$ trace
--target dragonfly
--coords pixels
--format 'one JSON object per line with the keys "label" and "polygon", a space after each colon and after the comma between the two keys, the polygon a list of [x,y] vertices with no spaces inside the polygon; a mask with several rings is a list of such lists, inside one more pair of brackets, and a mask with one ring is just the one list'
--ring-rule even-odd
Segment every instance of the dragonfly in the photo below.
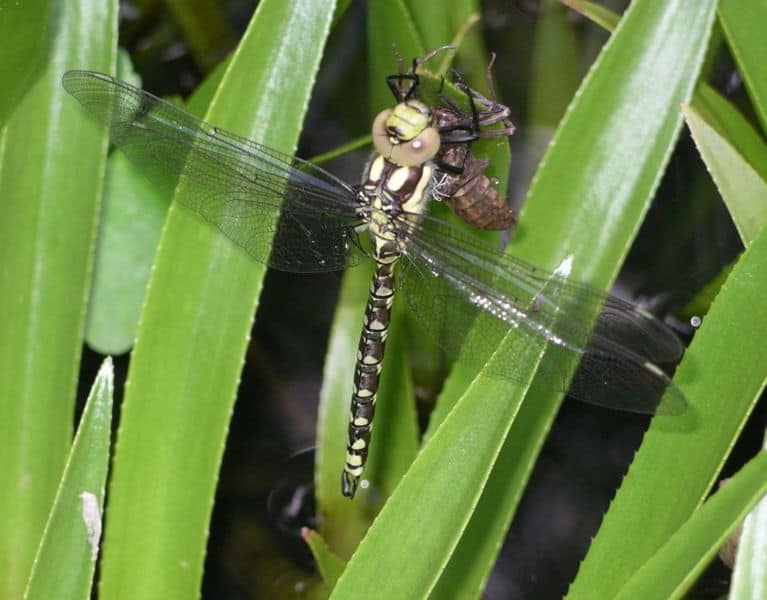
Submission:
{"label": "dragonfly", "polygon": [[[489,375],[518,383],[530,382],[530,356],[537,360],[534,384],[600,406],[642,413],[679,414],[687,408],[684,395],[658,365],[677,361],[684,345],[670,329],[647,312],[584,283],[571,280],[567,271],[550,272],[521,260],[428,213],[440,170],[434,162],[444,140],[464,143],[437,128],[434,108],[411,93],[397,96],[397,104],[377,115],[372,124],[374,151],[357,186],[347,183],[319,167],[211,125],[147,92],[102,73],[77,70],[64,73],[62,84],[97,122],[108,128],[112,142],[154,183],[170,194],[181,181],[185,190],[176,200],[213,226],[254,259],[274,269],[300,273],[332,272],[371,259],[375,264],[357,352],[348,428],[347,452],[341,478],[341,492],[351,499],[359,486],[369,449],[376,399],[395,290],[401,293],[421,324],[448,354]],[[411,81],[417,91],[419,80],[414,71]]]}

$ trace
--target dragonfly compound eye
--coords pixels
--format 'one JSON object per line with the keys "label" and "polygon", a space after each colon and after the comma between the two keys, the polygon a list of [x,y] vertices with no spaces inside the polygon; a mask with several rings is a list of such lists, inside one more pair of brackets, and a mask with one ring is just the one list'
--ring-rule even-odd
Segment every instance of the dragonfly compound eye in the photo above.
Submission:
{"label": "dragonfly compound eye", "polygon": [[412,140],[394,147],[390,157],[391,161],[403,166],[418,166],[432,159],[438,153],[440,146],[440,137],[438,132],[434,127],[429,127],[425,129]]}
{"label": "dragonfly compound eye", "polygon": [[386,157],[390,156],[393,147],[396,142],[391,139],[386,127],[386,123],[392,113],[392,109],[387,109],[378,114],[373,123],[372,132],[374,146],[377,152]]}
{"label": "dragonfly compound eye", "polygon": [[387,109],[380,113],[374,121],[372,130],[374,145],[377,151],[391,161],[401,166],[418,166],[433,158],[439,150],[440,144],[440,138],[437,130],[433,125],[433,118],[427,106],[418,101],[411,100],[406,103],[399,104],[393,109]]}

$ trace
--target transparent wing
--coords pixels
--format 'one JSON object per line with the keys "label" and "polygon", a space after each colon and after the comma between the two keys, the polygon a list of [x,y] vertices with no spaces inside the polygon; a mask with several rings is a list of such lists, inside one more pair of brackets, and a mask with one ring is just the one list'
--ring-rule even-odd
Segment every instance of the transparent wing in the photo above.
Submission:
{"label": "transparent wing", "polygon": [[[616,409],[647,413],[677,414],[684,411],[686,403],[682,394],[656,364],[674,361],[682,354],[683,346],[674,333],[648,313],[592,287],[540,269],[500,252],[438,219],[403,215],[400,220],[408,238],[404,271],[401,286],[411,308],[424,326],[448,353],[478,367],[493,359],[487,368],[490,374],[519,382],[527,381],[527,357],[544,356],[537,373],[535,383],[557,391],[565,391],[583,401]],[[520,334],[511,337],[512,347],[499,356],[501,342],[511,328]]]}
{"label": "transparent wing", "polygon": [[62,81],[64,88],[81,103],[95,120],[109,128],[111,139],[149,179],[170,194],[182,179],[188,183],[180,202],[212,224],[255,259],[277,269],[299,272],[329,271],[345,267],[351,249],[357,246],[354,228],[358,223],[356,195],[353,189],[324,170],[208,124],[148,93],[104,74],[86,71],[68,71]]}

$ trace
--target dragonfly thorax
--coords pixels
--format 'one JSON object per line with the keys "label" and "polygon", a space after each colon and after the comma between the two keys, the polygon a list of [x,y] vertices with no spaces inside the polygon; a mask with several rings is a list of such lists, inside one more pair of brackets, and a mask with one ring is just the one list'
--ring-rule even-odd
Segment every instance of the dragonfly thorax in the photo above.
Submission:
{"label": "dragonfly thorax", "polygon": [[400,166],[378,153],[372,158],[365,171],[360,193],[364,201],[367,220],[376,259],[388,260],[392,258],[396,259],[402,251],[406,240],[398,219],[403,213],[416,216],[424,213],[429,200],[433,174],[433,168],[430,163],[414,166]]}
{"label": "dragonfly thorax", "polygon": [[398,104],[393,108],[382,111],[374,120],[372,130],[374,146],[378,152],[389,160],[401,166],[419,166],[429,161],[438,153],[440,146],[440,135],[434,124],[434,118],[431,108],[417,100],[408,100]]}

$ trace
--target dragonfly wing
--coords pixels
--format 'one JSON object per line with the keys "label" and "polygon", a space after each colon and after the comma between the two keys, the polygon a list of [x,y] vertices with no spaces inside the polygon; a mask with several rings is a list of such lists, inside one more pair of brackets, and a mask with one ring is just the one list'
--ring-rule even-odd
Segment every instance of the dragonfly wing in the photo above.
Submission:
{"label": "dragonfly wing", "polygon": [[354,227],[360,222],[354,190],[324,170],[206,123],[186,112],[142,90],[103,74],[86,71],[70,71],[64,75],[63,85],[87,110],[96,121],[108,127],[112,142],[154,183],[170,194],[182,182],[185,192],[178,197],[180,202],[212,224],[255,259],[277,269],[300,272],[337,270],[345,266],[349,252],[357,246]]}
{"label": "dragonfly wing", "polygon": [[[620,410],[649,413],[677,414],[685,410],[686,400],[666,374],[653,363],[676,359],[682,351],[681,343],[672,332],[648,313],[581,283],[571,281],[565,275],[547,272],[501,252],[444,222],[428,216],[420,218],[404,214],[400,219],[407,238],[406,257],[402,285],[409,304],[421,323],[447,352],[476,367],[484,367],[489,374],[525,384],[529,376],[529,361],[543,357],[538,367],[534,384],[565,392],[583,401]],[[512,328],[515,332],[501,349],[501,343]]]}

